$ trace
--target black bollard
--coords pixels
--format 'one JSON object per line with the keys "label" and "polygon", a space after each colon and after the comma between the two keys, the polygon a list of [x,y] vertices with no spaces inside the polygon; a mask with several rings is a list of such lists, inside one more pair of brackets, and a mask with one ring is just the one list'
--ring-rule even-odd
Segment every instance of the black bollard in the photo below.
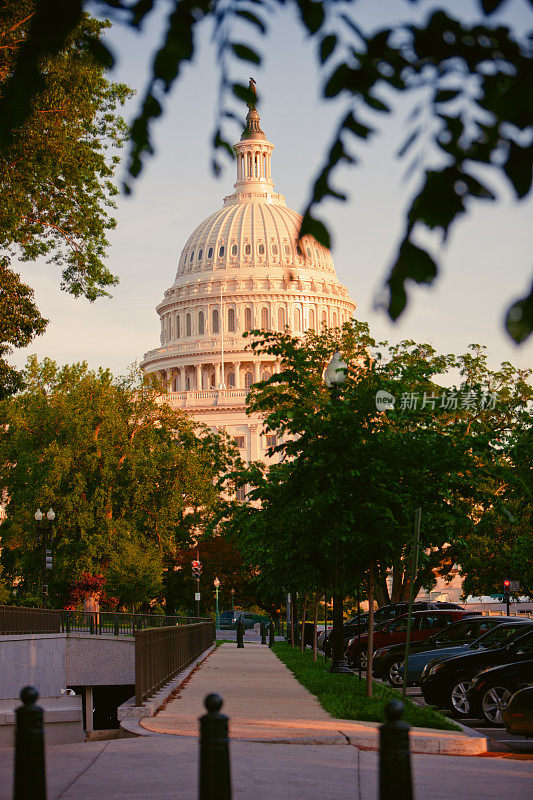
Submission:
{"label": "black bollard", "polygon": [[244,643],[243,639],[244,635],[244,622],[241,618],[237,622],[236,628],[237,648],[244,648]]}
{"label": "black bollard", "polygon": [[267,625],[266,621],[261,621],[260,625],[261,631],[261,645],[265,645],[267,644],[266,633],[266,629]]}
{"label": "black bollard", "polygon": [[275,639],[274,638],[274,624],[271,620],[269,626],[269,636],[268,645],[271,649],[273,647]]}
{"label": "black bollard", "polygon": [[200,718],[200,764],[199,787],[199,800],[231,800],[231,786],[228,733],[228,717],[220,712],[223,702],[219,694],[211,693],[203,700],[208,712]]}
{"label": "black bollard", "polygon": [[387,722],[380,727],[379,795],[380,800],[412,800],[413,796],[409,743],[409,724],[401,719],[404,709],[403,703],[397,700],[393,700],[386,705],[385,712]]}
{"label": "black bollard", "polygon": [[38,697],[37,690],[29,686],[22,689],[19,696],[24,704],[16,709],[15,749],[14,800],[46,800],[46,789],[43,724],[43,709],[35,704]]}

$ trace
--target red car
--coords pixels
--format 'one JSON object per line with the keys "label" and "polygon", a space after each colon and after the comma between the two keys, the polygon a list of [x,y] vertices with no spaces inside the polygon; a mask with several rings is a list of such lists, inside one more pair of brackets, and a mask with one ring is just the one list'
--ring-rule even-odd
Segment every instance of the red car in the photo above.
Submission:
{"label": "red car", "polygon": [[[415,642],[423,641],[437,630],[464,618],[479,615],[479,611],[449,610],[429,610],[425,611],[413,612],[412,619],[410,641]],[[405,614],[379,628],[374,630],[373,647],[374,651],[387,646],[405,642],[407,634],[408,615]],[[357,664],[360,658],[362,668],[366,668],[368,633],[350,640],[346,652],[347,660],[353,665]]]}

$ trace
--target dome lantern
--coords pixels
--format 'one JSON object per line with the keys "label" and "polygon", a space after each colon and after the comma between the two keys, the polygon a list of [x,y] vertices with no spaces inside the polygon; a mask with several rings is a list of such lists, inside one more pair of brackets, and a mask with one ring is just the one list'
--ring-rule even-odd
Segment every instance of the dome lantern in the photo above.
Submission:
{"label": "dome lantern", "polygon": [[[237,180],[234,186],[237,193],[256,194],[271,194],[274,189],[274,184],[271,178],[271,154],[275,146],[268,141],[260,126],[260,117],[254,103],[249,102],[248,106],[249,110],[246,119],[246,126],[239,142],[233,146],[236,155],[237,167]],[[255,80],[250,78],[249,89],[256,97]]]}

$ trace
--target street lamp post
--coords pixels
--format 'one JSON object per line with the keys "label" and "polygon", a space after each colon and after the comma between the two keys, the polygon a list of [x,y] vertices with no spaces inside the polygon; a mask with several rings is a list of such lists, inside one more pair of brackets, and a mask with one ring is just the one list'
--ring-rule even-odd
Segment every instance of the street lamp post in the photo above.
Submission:
{"label": "street lamp post", "polygon": [[215,590],[216,606],[216,629],[220,628],[219,627],[219,599],[218,599],[220,583],[220,582],[217,576],[214,581]]}
{"label": "street lamp post", "polygon": [[36,522],[42,549],[42,607],[46,609],[46,602],[48,594],[48,571],[52,571],[52,551],[50,548],[51,540],[52,524],[55,518],[55,513],[51,507],[48,511],[46,517],[49,523],[49,527],[44,528],[41,537],[41,529],[40,525],[44,516],[39,507],[34,515]]}
{"label": "street lamp post", "polygon": [[[332,619],[333,627],[331,635],[332,643],[332,659],[329,671],[333,673],[353,673],[345,660],[342,634],[343,618],[343,595],[339,587],[340,579],[338,562],[335,567],[333,600]],[[347,364],[343,361],[341,353],[337,351],[333,355],[324,372],[324,381],[331,393],[331,403],[338,403],[340,389],[346,380]]]}
{"label": "street lamp post", "polygon": [[231,590],[231,610],[234,611],[234,604],[235,590],[233,587]]}

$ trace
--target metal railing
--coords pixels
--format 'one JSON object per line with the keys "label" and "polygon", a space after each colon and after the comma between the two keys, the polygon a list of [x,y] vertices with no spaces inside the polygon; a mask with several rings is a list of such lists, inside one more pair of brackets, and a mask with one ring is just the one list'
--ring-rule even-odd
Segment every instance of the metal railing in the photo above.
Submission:
{"label": "metal railing", "polygon": [[156,628],[149,628],[135,631],[135,706],[141,706],[143,702],[189,665],[203,652],[213,644],[216,636],[214,621],[205,621],[191,624]]}
{"label": "metal railing", "polygon": [[0,635],[14,635],[28,633],[57,633],[61,632],[60,611],[51,609],[30,608],[11,606],[0,606]]}
{"label": "metal railing", "polygon": [[133,636],[137,630],[183,625],[207,621],[212,624],[210,619],[193,617],[109,612],[91,612],[67,610],[29,608],[13,606],[0,606],[0,635],[16,634],[61,633],[77,632],[98,635],[122,635]]}

